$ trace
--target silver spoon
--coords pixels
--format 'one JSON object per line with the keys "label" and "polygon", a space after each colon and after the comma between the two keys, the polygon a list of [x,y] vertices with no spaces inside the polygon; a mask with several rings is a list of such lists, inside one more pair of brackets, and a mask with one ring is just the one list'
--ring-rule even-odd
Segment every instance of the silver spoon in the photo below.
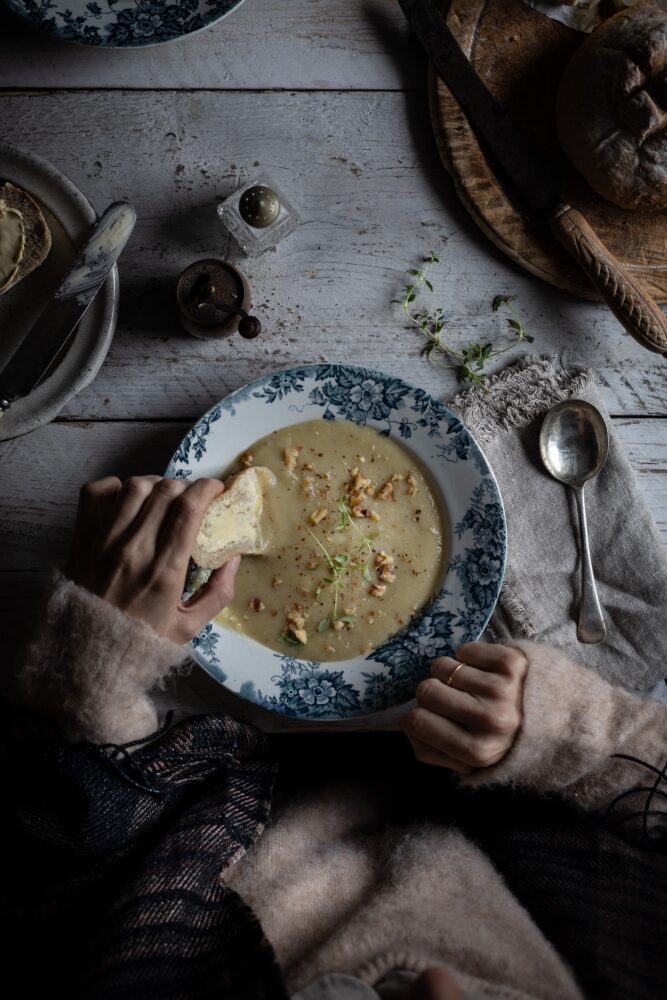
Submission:
{"label": "silver spoon", "polygon": [[571,487],[575,493],[579,518],[581,549],[582,583],[581,603],[577,633],[578,640],[583,643],[598,643],[606,637],[606,628],[596,588],[590,555],[583,485],[599,473],[606,461],[608,453],[608,433],[603,417],[595,407],[582,400],[568,400],[552,408],[545,417],[540,432],[540,455],[546,470],[557,480]]}

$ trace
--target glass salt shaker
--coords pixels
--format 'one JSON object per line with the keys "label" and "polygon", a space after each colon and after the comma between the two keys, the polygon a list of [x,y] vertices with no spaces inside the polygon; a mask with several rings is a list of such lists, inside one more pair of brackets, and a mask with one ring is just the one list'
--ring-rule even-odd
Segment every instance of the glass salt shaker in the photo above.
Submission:
{"label": "glass salt shaker", "polygon": [[256,255],[276,246],[279,241],[294,230],[299,225],[300,221],[297,211],[273,180],[266,175],[262,175],[234,193],[218,206],[218,215],[223,225],[234,237],[243,251],[249,255]]}

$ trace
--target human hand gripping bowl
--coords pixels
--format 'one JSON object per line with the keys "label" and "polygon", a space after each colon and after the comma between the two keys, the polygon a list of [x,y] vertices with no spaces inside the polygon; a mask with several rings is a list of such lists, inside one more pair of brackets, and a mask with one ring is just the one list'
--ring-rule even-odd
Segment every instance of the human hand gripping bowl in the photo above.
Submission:
{"label": "human hand gripping bowl", "polygon": [[481,643],[467,643],[456,649],[456,658],[440,657],[431,662],[430,676],[418,685],[416,693],[417,706],[403,717],[402,725],[418,759],[424,763],[444,767],[463,776],[500,762],[510,750],[516,739],[521,725],[523,684],[527,670],[527,660],[523,652],[515,648]]}

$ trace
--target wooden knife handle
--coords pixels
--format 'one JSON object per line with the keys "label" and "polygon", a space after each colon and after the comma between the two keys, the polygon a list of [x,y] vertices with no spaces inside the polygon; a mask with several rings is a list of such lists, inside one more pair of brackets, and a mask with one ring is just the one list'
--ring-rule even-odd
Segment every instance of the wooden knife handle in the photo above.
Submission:
{"label": "wooden knife handle", "polygon": [[667,356],[667,318],[645,288],[623,266],[605,246],[580,212],[568,205],[561,205],[549,220],[550,227],[557,239],[579,264],[602,294],[613,312],[630,334],[647,349]]}

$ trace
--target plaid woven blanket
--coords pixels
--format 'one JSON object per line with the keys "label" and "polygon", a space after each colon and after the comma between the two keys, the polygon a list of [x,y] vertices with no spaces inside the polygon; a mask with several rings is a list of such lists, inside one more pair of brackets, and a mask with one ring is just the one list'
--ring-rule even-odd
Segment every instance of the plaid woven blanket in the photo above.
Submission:
{"label": "plaid woven blanket", "polygon": [[15,998],[67,998],[71,1000],[209,1000],[281,1000],[286,994],[272,951],[256,918],[235,893],[220,884],[220,872],[257,839],[267,818],[276,766],[265,758],[264,740],[257,731],[226,716],[195,717],[136,747],[116,748],[64,744],[33,717],[6,711],[3,720],[3,779],[2,856],[5,860],[2,971],[6,994]]}

